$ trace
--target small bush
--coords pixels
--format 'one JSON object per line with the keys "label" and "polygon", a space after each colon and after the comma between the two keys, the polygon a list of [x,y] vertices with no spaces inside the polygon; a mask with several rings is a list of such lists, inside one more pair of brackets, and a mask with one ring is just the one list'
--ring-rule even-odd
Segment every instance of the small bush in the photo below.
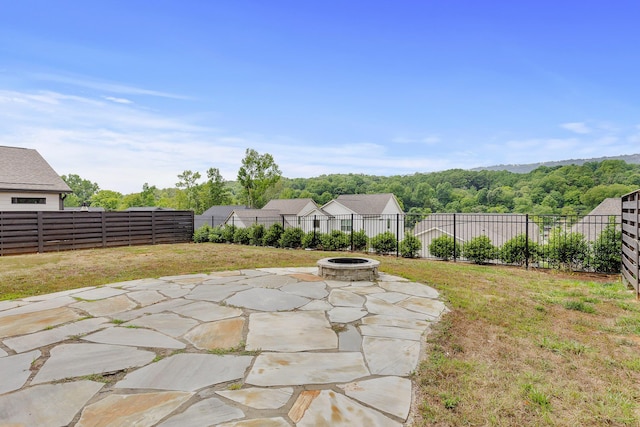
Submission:
{"label": "small bush", "polygon": [[497,249],[493,245],[489,237],[484,235],[481,235],[473,238],[463,245],[462,253],[465,258],[477,264],[483,264],[490,260],[497,258]]}
{"label": "small bush", "polygon": [[363,229],[359,231],[353,233],[353,246],[352,250],[357,251],[363,251],[367,249],[368,245],[368,237]]}
{"label": "small bush", "polygon": [[579,233],[563,232],[559,230],[554,230],[549,240],[547,253],[551,265],[562,268],[572,270],[576,270],[588,262],[589,256],[589,248],[583,234]]}
{"label": "small bush", "polygon": [[383,233],[379,234],[371,239],[371,246],[377,254],[388,254],[396,251],[397,245],[397,240],[395,236],[392,232],[387,231]]}
{"label": "small bush", "polygon": [[266,231],[264,236],[263,241],[264,246],[270,246],[275,247],[279,246],[279,242],[282,235],[284,231],[283,226],[279,223],[275,223],[269,227]]}
{"label": "small bush", "polygon": [[250,241],[249,234],[249,229],[247,228],[241,227],[237,227],[234,233],[233,242],[237,244],[249,245]]}
{"label": "small bush", "polygon": [[215,227],[210,230],[208,238],[210,242],[215,243],[224,243],[225,241],[223,235],[223,231],[221,227]]}
{"label": "small bush", "polygon": [[282,234],[280,241],[280,246],[284,248],[300,248],[302,245],[302,239],[304,235],[304,231],[300,228],[287,228]]}
{"label": "small bush", "polygon": [[233,225],[227,224],[226,224],[221,228],[222,233],[221,233],[223,241],[227,243],[233,243],[235,231],[237,227]]}
{"label": "small bush", "polygon": [[250,244],[255,246],[259,246],[263,245],[263,241],[265,233],[265,229],[264,225],[256,223],[249,227],[249,238]]}
{"label": "small bush", "polygon": [[323,250],[332,251],[336,251],[346,249],[350,246],[349,236],[341,231],[337,230],[333,230],[332,232],[327,234],[323,234],[320,239]]}
{"label": "small bush", "polygon": [[502,262],[509,264],[516,264],[520,266],[524,265],[527,260],[527,244],[528,246],[528,258],[529,262],[536,261],[539,257],[539,246],[529,238],[527,243],[527,235],[521,234],[505,242],[499,252],[499,257]]}
{"label": "small bush", "polygon": [[429,251],[431,255],[442,259],[446,261],[454,257],[454,251],[459,253],[458,249],[459,249],[452,236],[443,235],[432,240],[429,246]]}
{"label": "small bush", "polygon": [[196,243],[200,243],[207,242],[209,241],[209,234],[212,228],[208,225],[203,225],[203,226],[194,231],[193,237],[193,241]]}
{"label": "small bush", "polygon": [[407,232],[405,235],[404,239],[400,244],[400,253],[402,257],[409,258],[417,258],[422,246],[421,240],[415,236]]}
{"label": "small bush", "polygon": [[302,239],[302,247],[309,249],[321,249],[321,238],[323,234],[319,232],[312,231],[305,234]]}
{"label": "small bush", "polygon": [[593,258],[591,264],[595,271],[605,273],[619,273],[621,268],[621,250],[622,252],[621,244],[622,238],[621,231],[614,223],[610,223],[601,233],[593,244]]}

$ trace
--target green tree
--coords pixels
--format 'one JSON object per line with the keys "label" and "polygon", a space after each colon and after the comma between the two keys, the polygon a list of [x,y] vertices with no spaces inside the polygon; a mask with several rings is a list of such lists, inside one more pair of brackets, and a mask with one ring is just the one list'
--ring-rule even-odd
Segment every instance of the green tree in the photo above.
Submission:
{"label": "green tree", "polygon": [[196,214],[202,213],[200,206],[198,195],[198,186],[197,182],[201,177],[200,172],[193,172],[190,170],[185,170],[184,172],[178,175],[179,180],[176,184],[176,187],[183,189],[186,197],[186,209],[194,210]]}
{"label": "green tree", "polygon": [[156,206],[157,198],[157,190],[156,186],[151,186],[150,187],[148,183],[144,183],[142,188],[142,192],[140,194],[140,198],[143,205],[141,206]]}
{"label": "green tree", "polygon": [[89,206],[92,196],[100,190],[98,184],[82,178],[76,174],[69,174],[60,176],[71,189],[73,193],[68,195],[65,199],[65,206],[74,207],[82,206],[85,202]]}
{"label": "green tree", "polygon": [[251,149],[247,149],[241,166],[238,172],[238,182],[242,185],[243,191],[247,206],[251,208],[259,208],[266,204],[264,197],[266,191],[280,180],[281,176],[281,171],[271,155],[267,153],[262,155],[255,150]]}
{"label": "green tree", "polygon": [[96,207],[101,207],[109,211],[113,211],[118,210],[123,200],[123,196],[121,193],[109,190],[100,190],[91,197],[90,201],[90,205]]}

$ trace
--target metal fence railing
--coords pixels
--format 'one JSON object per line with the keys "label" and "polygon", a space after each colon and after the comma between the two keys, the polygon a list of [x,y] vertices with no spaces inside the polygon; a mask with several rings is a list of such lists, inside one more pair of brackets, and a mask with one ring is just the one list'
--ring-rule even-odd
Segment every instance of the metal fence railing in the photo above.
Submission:
{"label": "metal fence railing", "polygon": [[[560,267],[575,270],[608,272],[619,271],[619,257],[621,249],[620,229],[621,215],[590,215],[582,217],[576,216],[514,214],[494,214],[438,213],[427,215],[401,214],[381,215],[296,216],[278,215],[245,217],[211,218],[209,224],[221,224],[244,229],[258,223],[268,229],[274,224],[280,224],[284,230],[295,226],[304,232],[320,235],[339,231],[346,234],[351,243],[351,250],[355,249],[353,243],[355,233],[366,235],[369,240],[384,233],[395,237],[397,244],[395,254],[399,253],[400,246],[406,235],[412,235],[420,241],[419,256],[423,258],[441,259],[446,258],[456,261],[478,261],[475,257],[469,258],[470,242],[478,243],[481,235],[483,243],[489,242],[485,249],[483,263],[517,264],[542,268]],[[439,251],[436,242],[451,241],[452,252],[446,257]],[[363,250],[372,251],[371,243]],[[602,258],[609,255],[605,263]]]}

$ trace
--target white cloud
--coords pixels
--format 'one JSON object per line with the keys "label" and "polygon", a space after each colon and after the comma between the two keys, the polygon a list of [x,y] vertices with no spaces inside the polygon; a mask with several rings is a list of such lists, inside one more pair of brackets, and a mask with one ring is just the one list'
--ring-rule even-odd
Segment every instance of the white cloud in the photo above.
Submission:
{"label": "white cloud", "polygon": [[393,138],[392,142],[399,144],[418,144],[433,145],[442,141],[438,136],[430,135],[432,136],[420,137],[406,137],[402,136]]}
{"label": "white cloud", "polygon": [[564,123],[560,125],[563,128],[572,132],[579,134],[588,134],[592,132],[592,130],[583,122],[571,122],[567,123]]}
{"label": "white cloud", "polygon": [[117,103],[124,104],[131,104],[134,102],[130,100],[125,98],[120,98],[108,96],[105,96],[104,99]]}

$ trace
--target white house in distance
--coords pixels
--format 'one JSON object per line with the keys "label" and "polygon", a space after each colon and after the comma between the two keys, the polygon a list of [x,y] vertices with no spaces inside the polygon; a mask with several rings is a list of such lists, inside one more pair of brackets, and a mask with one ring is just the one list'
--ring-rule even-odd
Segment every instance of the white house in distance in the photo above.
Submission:
{"label": "white house in distance", "polygon": [[0,146],[0,211],[58,211],[64,208],[63,201],[66,194],[71,193],[71,189],[36,150],[16,147]]}
{"label": "white house in distance", "polygon": [[306,232],[313,230],[313,222],[307,221],[306,219],[307,215],[317,214],[321,213],[320,209],[316,202],[310,198],[302,198],[300,199],[275,199],[268,202],[263,208],[263,210],[276,210],[284,219],[285,227],[296,227],[301,228]]}
{"label": "white house in distance", "polygon": [[364,230],[369,238],[388,231],[393,233],[398,239],[402,239],[404,235],[404,213],[396,197],[391,192],[381,194],[365,194],[341,195],[322,206],[321,210],[331,217],[330,221],[332,222],[331,230],[339,230],[345,232]]}

